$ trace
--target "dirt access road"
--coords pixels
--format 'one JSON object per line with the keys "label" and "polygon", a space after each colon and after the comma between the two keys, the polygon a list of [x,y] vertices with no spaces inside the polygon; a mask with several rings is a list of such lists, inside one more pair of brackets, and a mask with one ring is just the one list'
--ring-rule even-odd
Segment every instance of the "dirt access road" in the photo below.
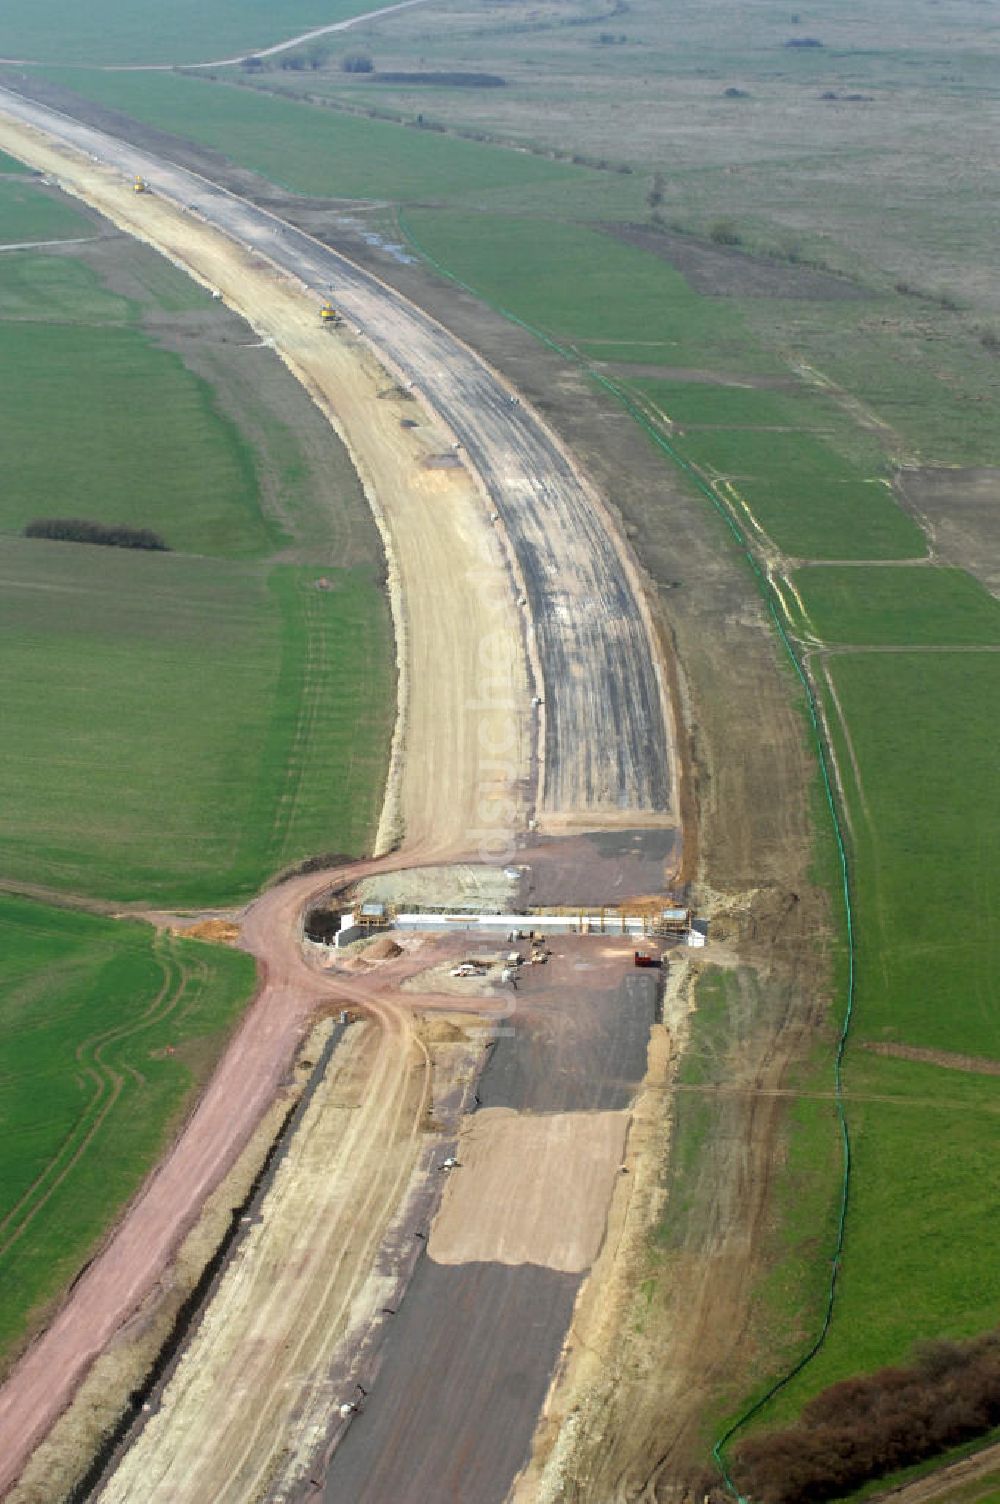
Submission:
{"label": "dirt access road", "polygon": [[993,1445],[979,1452],[894,1490],[870,1497],[879,1504],[939,1504],[988,1504],[1000,1494],[1000,1445]]}
{"label": "dirt access road", "polygon": [[[666,824],[678,808],[670,700],[656,653],[650,615],[631,560],[601,499],[553,434],[470,349],[393,289],[285,221],[194,174],[6,90],[0,90],[0,119],[16,120],[129,177],[139,175],[155,185],[156,196],[170,198],[318,294],[334,293],[338,307],[406,387],[412,387],[451,432],[504,535],[519,596],[524,601],[524,637],[535,689],[542,699],[537,716],[537,809],[540,826],[591,828],[603,822],[638,824],[643,814]],[[92,197],[94,180],[76,157],[57,170],[71,190]],[[173,237],[174,255],[189,264],[183,231]],[[128,207],[130,221],[151,212],[142,204]],[[486,646],[479,676],[489,678],[490,649]],[[238,285],[227,295],[245,312]],[[145,229],[149,239],[161,244],[155,230]],[[108,213],[106,180],[101,208]],[[24,137],[12,150],[25,154]],[[35,160],[44,141],[34,138]],[[119,196],[118,223],[126,213]],[[273,336],[282,349],[281,328]]]}

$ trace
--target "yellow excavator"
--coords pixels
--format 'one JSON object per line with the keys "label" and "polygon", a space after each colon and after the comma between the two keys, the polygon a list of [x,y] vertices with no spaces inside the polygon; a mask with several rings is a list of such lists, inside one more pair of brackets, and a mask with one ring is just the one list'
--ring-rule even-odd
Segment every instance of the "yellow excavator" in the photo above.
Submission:
{"label": "yellow excavator", "polygon": [[134,179],[133,190],[135,194],[147,193],[150,191],[148,183],[140,176],[136,175]]}
{"label": "yellow excavator", "polygon": [[321,320],[326,324],[335,326],[341,323],[341,316],[329,300],[322,307],[320,311]]}

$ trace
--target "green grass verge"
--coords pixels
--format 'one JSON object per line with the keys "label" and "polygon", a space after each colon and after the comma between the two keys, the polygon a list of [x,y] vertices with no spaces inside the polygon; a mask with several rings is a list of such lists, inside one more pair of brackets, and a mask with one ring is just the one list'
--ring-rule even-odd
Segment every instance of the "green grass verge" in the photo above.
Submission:
{"label": "green grass verge", "polygon": [[113,0],[97,0],[84,11],[67,0],[13,0],[4,11],[4,54],[28,60],[105,63],[181,63],[213,60],[219,56],[246,52],[288,39],[300,32],[365,13],[377,7],[381,0],[283,0],[280,8],[261,0],[213,0],[209,6],[194,0],[176,0],[169,6],[156,5],[152,0],[132,0],[126,7]]}
{"label": "green grass verge", "polygon": [[408,201],[428,196],[447,198],[516,186],[553,183],[581,175],[581,169],[506,149],[459,140],[383,122],[356,118],[242,87],[169,74],[100,73],[83,70],[45,70],[60,84],[143,122],[205,144],[294,191],[340,197]]}
{"label": "green grass verge", "polygon": [[20,174],[27,175],[33,171],[23,163],[1,151],[0,152],[0,173],[5,174]]}
{"label": "green grass verge", "polygon": [[[75,209],[64,199],[41,192],[33,180],[26,177],[22,182],[15,179],[0,180],[0,245],[10,245],[28,241],[72,238],[96,233],[93,221]],[[6,170],[0,160],[0,172]]]}
{"label": "green grass verge", "polygon": [[149,926],[108,920],[0,895],[0,1031],[5,1047],[0,1093],[0,1353],[7,1351],[26,1333],[29,1312],[55,1297],[74,1275],[138,1187],[209,1072],[253,984],[253,961],[240,952],[157,936]]}
{"label": "green grass verge", "polygon": [[828,643],[866,645],[1000,645],[1000,604],[982,585],[961,569],[942,567],[895,568],[874,566],[858,568],[818,566],[795,571],[794,584],[805,615],[796,623],[802,630]]}

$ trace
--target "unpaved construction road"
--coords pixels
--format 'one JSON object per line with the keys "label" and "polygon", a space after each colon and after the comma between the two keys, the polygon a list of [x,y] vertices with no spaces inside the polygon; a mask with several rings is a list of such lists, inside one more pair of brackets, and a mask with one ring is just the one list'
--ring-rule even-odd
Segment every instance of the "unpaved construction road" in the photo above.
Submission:
{"label": "unpaved construction road", "polygon": [[668,698],[656,658],[647,608],[628,559],[600,499],[551,432],[470,349],[398,293],[288,223],[184,169],[8,91],[0,89],[0,111],[128,175],[140,175],[172,199],[325,296],[331,293],[339,308],[407,384],[411,383],[456,437],[505,530],[525,600],[529,653],[544,703],[541,712],[539,814],[558,825],[590,828],[604,816],[667,814],[677,808]]}

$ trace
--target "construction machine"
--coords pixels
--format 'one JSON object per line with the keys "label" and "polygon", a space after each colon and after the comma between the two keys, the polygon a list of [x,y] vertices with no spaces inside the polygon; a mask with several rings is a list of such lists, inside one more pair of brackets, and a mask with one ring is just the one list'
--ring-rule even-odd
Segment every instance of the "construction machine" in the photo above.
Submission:
{"label": "construction machine", "polygon": [[329,300],[322,307],[320,311],[321,320],[325,323],[335,326],[341,323],[341,316]]}
{"label": "construction machine", "polygon": [[148,183],[141,176],[136,175],[134,179],[133,190],[136,194],[147,193],[150,191]]}

